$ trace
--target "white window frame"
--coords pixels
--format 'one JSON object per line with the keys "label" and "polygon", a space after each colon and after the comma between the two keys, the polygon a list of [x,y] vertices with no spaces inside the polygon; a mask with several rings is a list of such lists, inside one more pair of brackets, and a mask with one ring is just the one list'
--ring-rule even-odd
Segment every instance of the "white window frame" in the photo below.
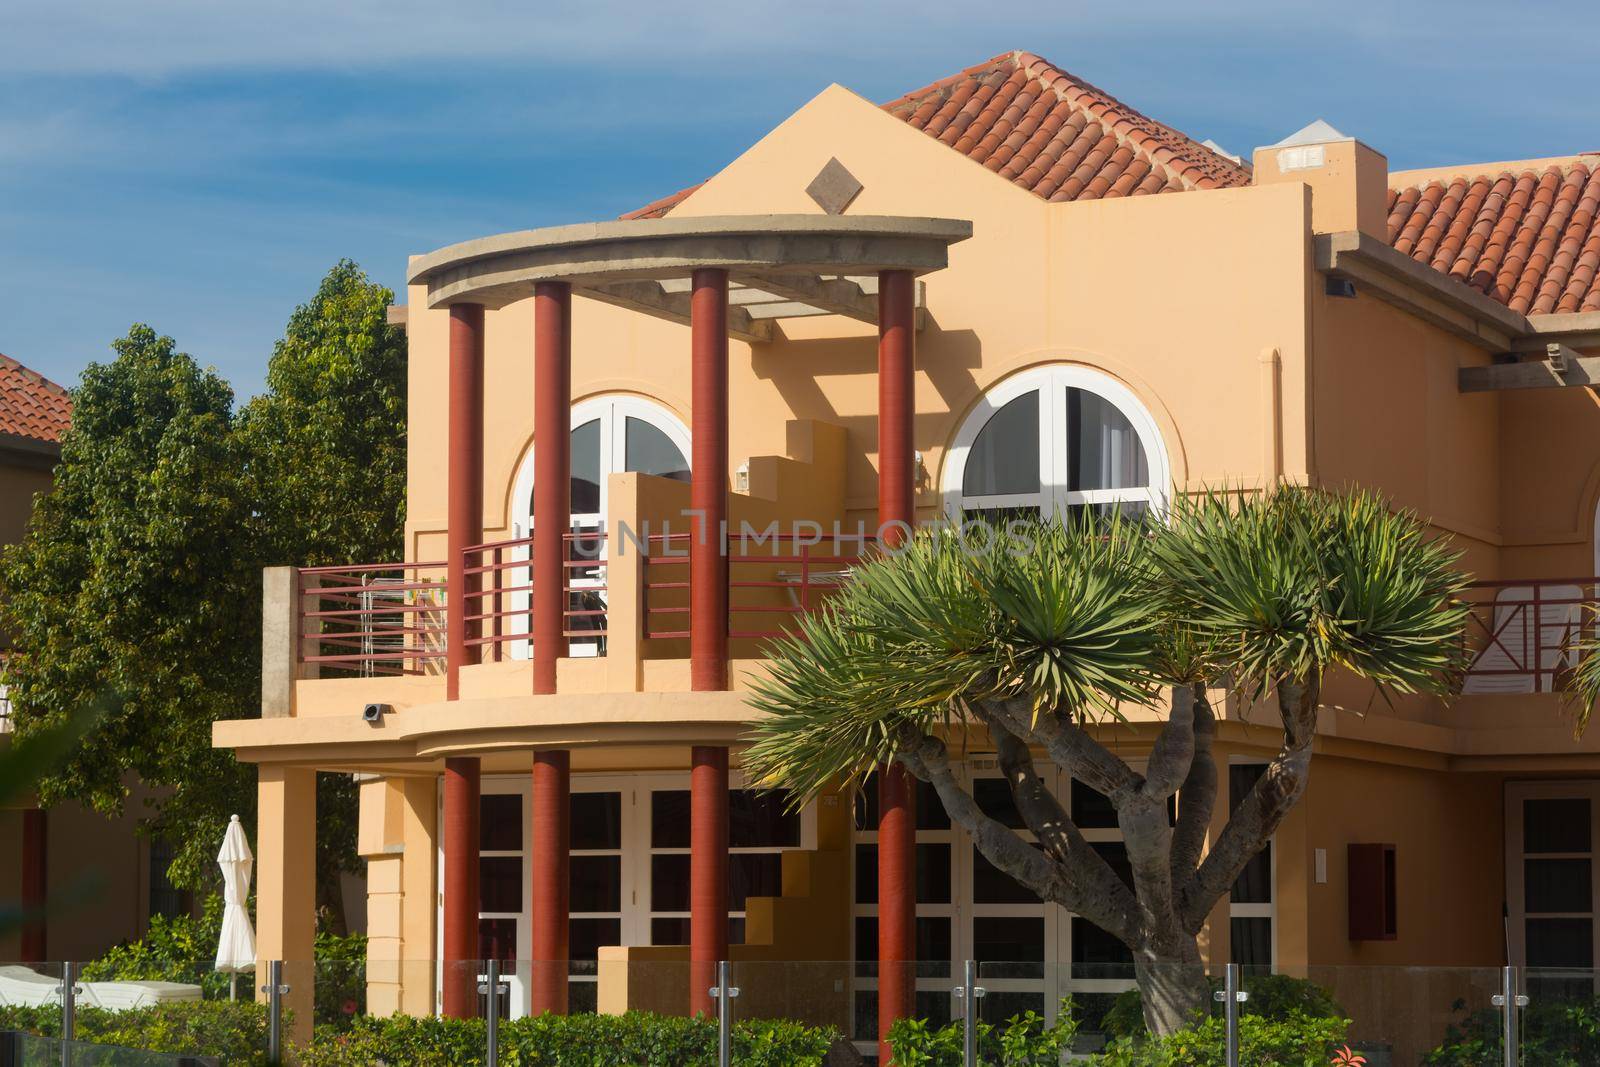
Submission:
{"label": "white window frame", "polygon": [[[1232,958],[1232,918],[1264,918],[1269,920],[1271,928],[1270,945],[1270,965],[1275,971],[1279,957],[1279,924],[1277,920],[1279,850],[1275,835],[1268,840],[1269,858],[1269,893],[1271,900],[1267,903],[1245,903],[1232,901],[1232,886],[1229,887],[1229,953]],[[1231,755],[1228,761],[1229,768],[1235,765],[1269,766],[1271,761],[1264,758],[1246,755]],[[1236,800],[1231,794],[1231,780],[1227,802],[1230,813]]]}
{"label": "white window frame", "polygon": [[[1080,364],[1061,363],[1032,368],[1007,377],[984,394],[963,421],[946,455],[941,489],[946,514],[954,519],[964,511],[1037,506],[1042,514],[1080,504],[1144,501],[1157,516],[1165,514],[1171,491],[1171,466],[1157,423],[1131,389],[1108,374]],[[1144,449],[1150,482],[1144,487],[1069,491],[1070,437],[1067,416],[1067,389],[1079,389],[1111,402],[1128,420]],[[963,496],[965,470],[972,447],[989,420],[1011,401],[1036,390],[1040,398],[1039,427],[1039,493]]]}
{"label": "white window frame", "polygon": [[[650,946],[652,918],[687,917],[687,912],[653,913],[651,909],[651,856],[655,854],[689,854],[690,848],[652,848],[650,839],[651,827],[650,793],[657,790],[690,791],[692,778],[688,772],[648,774],[573,774],[570,778],[570,792],[619,792],[621,808],[621,849],[573,850],[572,855],[620,855],[621,913],[581,911],[574,905],[568,919],[619,917],[622,945]],[[522,906],[518,912],[483,912],[478,918],[510,918],[516,921],[516,966],[503,976],[510,989],[511,1018],[528,1014],[531,994],[531,916],[527,889],[531,884],[531,855],[528,850],[528,831],[531,824],[531,774],[483,775],[480,785],[480,795],[519,795],[522,799],[521,847],[516,850],[483,852],[485,856],[520,856],[522,860]],[[780,853],[816,849],[816,803],[801,809],[800,845],[791,847],[730,847],[730,854]],[[443,932],[443,893],[438,896],[436,922],[436,988],[442,988]],[[750,788],[743,772],[733,769],[729,776],[729,790]],[[442,834],[436,852],[437,870],[444,871]],[[568,981],[594,982],[598,976],[573,974]],[[439,789],[438,825],[443,826],[443,789]],[[728,918],[745,918],[747,912],[730,910]],[[436,1009],[442,1010],[442,991],[436,994]]]}
{"label": "white window frame", "polygon": [[[952,902],[948,905],[916,904],[918,917],[949,917],[952,923],[950,978],[917,977],[916,992],[948,992],[961,983],[964,961],[974,957],[973,920],[984,917],[1043,917],[1045,954],[1041,980],[980,974],[981,983],[987,991],[1042,993],[1044,1018],[1053,1025],[1061,999],[1070,993],[1121,993],[1134,986],[1134,979],[1076,978],[1072,975],[1072,913],[1055,904],[976,904],[973,889],[973,839],[952,819],[949,830],[916,830],[916,844],[950,843],[952,858]],[[877,827],[851,827],[851,960],[863,958],[856,941],[855,918],[877,918],[880,905],[858,903],[855,898],[855,844],[877,844]],[[993,754],[976,753],[952,768],[959,786],[970,792],[974,779],[1003,777]],[[1071,779],[1059,767],[1048,765],[1035,768],[1051,793],[1072,814]],[[1117,827],[1080,828],[1085,840],[1092,843],[1121,843],[1124,837]],[[855,994],[878,989],[877,978],[858,976],[852,966],[849,1018],[854,1026]],[[856,1040],[855,1045],[865,1055],[876,1055],[876,1040]],[[1023,828],[1017,836],[1032,843],[1035,835]],[[959,1017],[959,1006],[952,1001],[952,1017]],[[868,955],[876,957],[875,945]]]}
{"label": "white window frame", "polygon": [[[668,437],[688,462],[692,462],[691,438],[687,426],[663,404],[634,394],[611,393],[588,398],[572,406],[568,432],[594,420],[601,421],[599,511],[571,514],[572,527],[604,531],[609,510],[609,475],[623,472],[626,464],[626,424],[629,417],[649,423]],[[521,539],[532,535],[532,498],[535,474],[535,443],[529,447],[514,481],[512,503],[512,538]],[[528,637],[531,574],[525,567],[506,570],[505,584],[514,590],[509,595],[509,615],[503,620],[508,636]],[[597,656],[598,642],[575,638],[569,642],[569,657]],[[508,641],[511,659],[524,660],[531,658],[531,640]],[[587,580],[573,575],[569,581],[573,589],[604,585],[603,580]],[[527,545],[512,550],[511,562],[525,562],[531,557]]]}
{"label": "white window frame", "polygon": [[1526,968],[1526,898],[1524,878],[1524,860],[1530,857],[1524,850],[1523,801],[1531,799],[1587,799],[1590,804],[1590,850],[1589,854],[1569,853],[1533,853],[1531,857],[1541,859],[1583,858],[1591,861],[1591,911],[1583,913],[1537,913],[1538,918],[1586,918],[1592,921],[1593,961],[1600,967],[1600,803],[1600,802],[1600,780],[1509,781],[1505,787],[1505,826],[1506,830],[1505,873],[1508,920],[1508,963]]}

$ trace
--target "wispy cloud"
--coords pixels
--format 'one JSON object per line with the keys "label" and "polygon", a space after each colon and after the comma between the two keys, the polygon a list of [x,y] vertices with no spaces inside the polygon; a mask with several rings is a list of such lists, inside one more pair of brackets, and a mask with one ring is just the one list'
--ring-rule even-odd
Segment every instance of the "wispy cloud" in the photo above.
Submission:
{"label": "wispy cloud", "polygon": [[68,382],[134,319],[148,320],[251,392],[260,387],[267,355],[289,312],[335,259],[351,255],[389,285],[399,284],[406,255],[478,233],[611,215],[710,174],[831,81],[882,100],[1013,47],[1037,51],[1164,121],[1245,152],[1320,116],[1386,151],[1396,167],[1600,149],[1589,52],[1600,25],[1593,0],[1523,3],[1460,0],[1443,9],[1379,3],[1296,4],[1273,0],[1157,0],[1119,5],[1027,1],[975,10],[969,1],[709,0],[691,4],[486,0],[450,5],[431,0],[145,0],[0,3],[0,293],[0,349]]}

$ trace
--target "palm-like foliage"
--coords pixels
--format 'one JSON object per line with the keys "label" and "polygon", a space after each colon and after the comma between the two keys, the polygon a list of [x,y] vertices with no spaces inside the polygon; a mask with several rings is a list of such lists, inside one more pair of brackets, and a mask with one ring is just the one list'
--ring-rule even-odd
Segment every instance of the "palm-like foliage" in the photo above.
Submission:
{"label": "palm-like foliage", "polygon": [[1228,677],[1250,698],[1285,680],[1316,684],[1329,669],[1343,668],[1393,693],[1446,692],[1461,668],[1465,575],[1455,569],[1456,555],[1411,513],[1393,511],[1371,493],[1343,495],[1290,487],[1265,495],[1211,493],[1180,501],[1160,530],[1118,522],[1092,528],[1060,519],[1018,524],[977,537],[987,526],[923,529],[899,552],[862,566],[840,595],[770,650],[770,677],[756,681],[753,703],[768,715],[758,726],[745,765],[758,779],[808,797],[836,778],[851,784],[896,755],[903,740],[966,716],[973,700],[1024,697],[1041,713],[1083,722],[1117,716],[1122,703],[1149,703],[1160,684],[1193,684]]}
{"label": "palm-like foliage", "polygon": [[1391,510],[1378,496],[1365,492],[1342,495],[1288,486],[1264,497],[1211,493],[1178,502],[1169,524],[1149,543],[1164,591],[1164,608],[1179,625],[1206,639],[1245,696],[1258,697],[1281,680],[1316,683],[1328,670],[1341,667],[1391,693],[1448,692],[1462,668],[1462,633],[1469,610],[1462,597],[1468,578],[1454,566],[1460,557],[1410,512]]}
{"label": "palm-like foliage", "polygon": [[1591,610],[1583,636],[1574,642],[1570,650],[1575,660],[1575,665],[1563,688],[1575,709],[1575,734],[1581,735],[1586,729],[1595,705],[1600,699],[1600,614]]}
{"label": "palm-like foliage", "polygon": [[744,765],[760,779],[808,797],[837,777],[852,783],[895,754],[904,726],[928,733],[941,722],[964,716],[970,700],[1027,697],[1037,713],[1066,714],[1085,719],[1117,715],[1120,702],[1149,702],[1158,679],[1151,672],[1153,652],[1162,632],[1141,528],[1115,523],[1097,533],[1056,521],[1016,524],[1004,531],[974,524],[959,529],[925,528],[897,553],[863,565],[828,607],[804,620],[800,632],[771,648],[771,676],[756,682],[753,703],[770,717],[759,724]]}

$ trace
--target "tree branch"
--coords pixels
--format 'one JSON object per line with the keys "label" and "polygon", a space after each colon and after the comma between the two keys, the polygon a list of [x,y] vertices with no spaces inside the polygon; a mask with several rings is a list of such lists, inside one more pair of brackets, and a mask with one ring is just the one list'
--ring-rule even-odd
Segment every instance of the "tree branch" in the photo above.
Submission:
{"label": "tree branch", "polygon": [[[1185,886],[1198,868],[1218,793],[1218,773],[1212,750],[1216,729],[1215,716],[1207,698],[1204,684],[1195,684],[1186,688],[1193,705],[1193,728],[1194,744],[1188,772],[1180,791],[1178,819],[1173,833],[1171,874],[1174,885]],[[1179,699],[1182,689],[1174,688],[1174,703]]]}
{"label": "tree branch", "polygon": [[1163,801],[1177,792],[1191,768],[1196,750],[1196,708],[1192,690],[1187,686],[1174,686],[1171,714],[1156,740],[1146,764],[1143,784],[1140,791],[1151,798]]}
{"label": "tree branch", "polygon": [[1036,893],[1042,900],[1053,901],[1073,910],[1084,903],[1059,876],[1059,869],[1038,850],[1022,839],[1011,829],[983,812],[969,793],[961,788],[950,766],[946,747],[942,741],[909,727],[899,746],[898,759],[918,778],[933,785],[949,815],[966,830],[981,853],[996,867]]}
{"label": "tree branch", "polygon": [[1197,934],[1215,901],[1232,886],[1252,858],[1258,854],[1306,790],[1320,691],[1320,678],[1301,682],[1280,681],[1276,687],[1284,732],[1283,747],[1247,797],[1238,804],[1208,855],[1180,892],[1179,909],[1185,928]]}
{"label": "tree branch", "polygon": [[1052,760],[1065,771],[1114,801],[1119,795],[1137,790],[1142,784],[1143,778],[1069,718],[1047,710],[1035,715],[1028,701],[1021,699],[979,701],[975,709],[986,722],[998,722],[1015,735],[1043,747]]}
{"label": "tree branch", "polygon": [[1134,893],[1095,850],[1040,779],[1026,743],[1002,727],[989,724],[996,743],[998,760],[1018,811],[1055,865],[1062,880],[1071,884],[1080,901],[1070,909],[1131,944],[1137,939],[1139,911]]}

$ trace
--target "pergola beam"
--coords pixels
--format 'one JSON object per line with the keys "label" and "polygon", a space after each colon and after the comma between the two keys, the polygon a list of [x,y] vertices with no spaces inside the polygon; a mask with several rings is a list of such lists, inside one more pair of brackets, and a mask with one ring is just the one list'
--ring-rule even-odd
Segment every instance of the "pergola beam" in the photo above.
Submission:
{"label": "pergola beam", "polygon": [[876,325],[878,320],[877,300],[867,294],[857,282],[843,278],[827,278],[815,275],[752,273],[734,272],[734,279],[745,286],[773,294],[784,299],[870,324]]}
{"label": "pergola beam", "polygon": [[1546,358],[1541,361],[1529,361],[1460,368],[1458,372],[1458,389],[1462,393],[1520,389],[1583,387],[1600,386],[1600,357],[1584,357],[1565,345],[1553,343],[1546,346]]}
{"label": "pergola beam", "polygon": [[[672,292],[661,282],[649,280],[611,281],[600,284],[591,283],[576,290],[581,294],[612,305],[686,325],[690,325],[690,297],[687,289]],[[743,307],[730,306],[727,313],[728,335],[748,343],[762,343],[772,339],[771,321],[758,321]]]}

